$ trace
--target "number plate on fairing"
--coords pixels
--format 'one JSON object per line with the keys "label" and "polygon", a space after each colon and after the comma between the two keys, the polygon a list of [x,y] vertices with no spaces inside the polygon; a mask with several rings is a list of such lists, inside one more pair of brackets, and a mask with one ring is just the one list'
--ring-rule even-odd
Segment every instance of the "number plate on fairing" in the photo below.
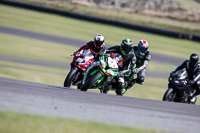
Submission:
{"label": "number plate on fairing", "polygon": [[110,68],[118,69],[118,65],[116,60],[115,60],[110,57],[108,57],[108,64]]}

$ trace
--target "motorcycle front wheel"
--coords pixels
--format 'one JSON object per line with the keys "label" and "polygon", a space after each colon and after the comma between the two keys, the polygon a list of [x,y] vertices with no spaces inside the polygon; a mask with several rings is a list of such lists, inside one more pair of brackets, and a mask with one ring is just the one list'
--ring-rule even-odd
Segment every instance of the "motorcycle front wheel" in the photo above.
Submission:
{"label": "motorcycle front wheel", "polygon": [[80,89],[82,91],[86,91],[94,85],[103,75],[102,76],[101,72],[97,72],[97,73],[88,79],[83,85]]}
{"label": "motorcycle front wheel", "polygon": [[163,101],[168,101],[175,102],[176,97],[177,93],[176,90],[175,92],[173,88],[169,88],[165,93],[163,97]]}
{"label": "motorcycle front wheel", "polygon": [[70,87],[76,74],[76,72],[79,70],[72,68],[74,69],[71,69],[64,82],[64,87]]}

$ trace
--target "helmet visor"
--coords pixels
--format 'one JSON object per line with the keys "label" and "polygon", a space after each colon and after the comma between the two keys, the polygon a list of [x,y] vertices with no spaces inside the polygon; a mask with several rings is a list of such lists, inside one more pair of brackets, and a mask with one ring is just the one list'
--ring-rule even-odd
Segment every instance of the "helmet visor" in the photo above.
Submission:
{"label": "helmet visor", "polygon": [[198,62],[199,58],[200,57],[196,54],[192,54],[190,57],[190,65],[192,65],[196,66]]}
{"label": "helmet visor", "polygon": [[101,47],[103,43],[103,41],[96,41],[95,39],[95,44],[97,47]]}
{"label": "helmet visor", "polygon": [[121,50],[126,54],[129,54],[132,49],[132,47],[125,47],[121,46]]}
{"label": "helmet visor", "polygon": [[196,66],[198,61],[196,60],[190,60],[190,65]]}
{"label": "helmet visor", "polygon": [[139,47],[139,51],[142,53],[145,53],[148,49],[149,48]]}

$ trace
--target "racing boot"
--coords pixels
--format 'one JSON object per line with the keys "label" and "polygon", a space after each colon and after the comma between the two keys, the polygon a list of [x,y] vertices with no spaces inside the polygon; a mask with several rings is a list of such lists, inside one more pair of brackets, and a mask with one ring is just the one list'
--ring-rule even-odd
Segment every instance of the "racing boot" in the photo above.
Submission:
{"label": "racing boot", "polygon": [[136,80],[134,79],[127,85],[126,89],[130,89],[136,82]]}
{"label": "racing boot", "polygon": [[192,96],[194,97],[190,98],[190,104],[195,104],[196,103],[197,97],[196,96]]}
{"label": "racing boot", "polygon": [[196,94],[195,96],[196,90],[190,89],[189,92],[189,98],[190,104],[195,104],[197,99]]}
{"label": "racing boot", "polygon": [[124,89],[125,85],[125,83],[124,82],[120,82],[119,81],[118,86],[115,92],[117,93],[115,94],[122,96],[126,91],[126,89]]}

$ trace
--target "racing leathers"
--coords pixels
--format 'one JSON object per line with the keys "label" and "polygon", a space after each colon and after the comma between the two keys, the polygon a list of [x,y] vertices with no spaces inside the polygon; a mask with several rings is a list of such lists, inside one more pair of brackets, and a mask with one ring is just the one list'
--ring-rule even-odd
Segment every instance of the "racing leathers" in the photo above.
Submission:
{"label": "racing leathers", "polygon": [[95,46],[94,41],[90,41],[86,43],[87,44],[83,46],[73,54],[77,54],[75,53],[80,52],[87,49],[91,49],[90,50],[94,57],[94,60],[98,60],[98,59],[100,55],[104,55],[106,51],[106,47],[104,43],[102,45],[99,49],[96,47]]}
{"label": "racing leathers", "polygon": [[[106,47],[104,43],[102,44],[100,48],[95,47],[94,41],[90,41],[88,42],[78,50],[75,52],[74,53],[74,54],[78,53],[82,53],[86,50],[90,50],[94,57],[94,61],[93,62],[99,59],[99,56],[104,55],[106,51]],[[77,86],[79,89],[82,84],[83,83],[81,83],[77,85]]]}
{"label": "racing leathers", "polygon": [[151,58],[151,55],[149,51],[147,51],[144,53],[142,53],[139,51],[137,46],[134,46],[134,49],[133,47],[137,61],[136,62],[136,67],[138,67],[134,70],[137,71],[134,73],[137,73],[136,83],[140,84],[144,84],[145,75],[146,71],[146,68]]}
{"label": "racing leathers", "polygon": [[189,85],[190,84],[193,88],[197,89],[194,91],[196,91],[195,95],[196,95],[200,94],[200,64],[198,61],[197,65],[193,66],[194,65],[190,65],[190,61],[189,60],[185,60],[182,64],[175,69],[172,73],[174,73],[185,68],[187,72],[188,76],[187,79],[188,77],[187,81]]}
{"label": "racing leathers", "polygon": [[107,49],[106,53],[117,53],[121,55],[123,59],[122,64],[123,65],[119,66],[118,82],[118,86],[116,91],[117,95],[123,95],[125,92],[120,91],[125,87],[125,85],[124,76],[128,74],[131,74],[129,73],[133,70],[132,69],[136,62],[136,59],[133,48],[130,53],[126,55],[123,54],[120,49],[120,46],[112,46],[114,47],[109,47],[111,48]]}

